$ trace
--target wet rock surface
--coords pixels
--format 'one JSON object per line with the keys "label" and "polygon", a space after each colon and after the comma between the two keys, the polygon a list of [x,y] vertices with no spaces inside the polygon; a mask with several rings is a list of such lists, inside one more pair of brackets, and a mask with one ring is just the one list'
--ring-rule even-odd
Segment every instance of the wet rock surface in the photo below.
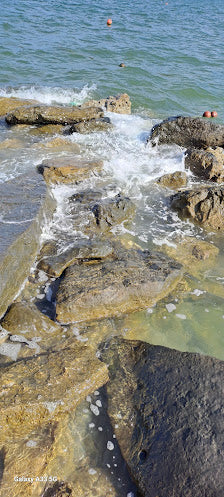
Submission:
{"label": "wet rock surface", "polygon": [[181,192],[179,192],[171,197],[171,207],[179,212],[182,217],[189,217],[209,228],[216,230],[223,230],[224,226],[224,187],[220,186],[221,187],[208,187],[210,188],[203,187],[199,189],[188,190]]}
{"label": "wet rock surface", "polygon": [[224,150],[220,147],[213,148],[215,149],[210,148],[204,149],[187,149],[185,157],[185,166],[191,170],[195,175],[201,178],[219,183],[222,183],[224,180]]}
{"label": "wet rock surface", "polygon": [[41,165],[39,165],[37,169],[39,173],[43,175],[46,182],[55,184],[62,183],[80,182],[87,178],[92,174],[98,173],[102,170],[103,166],[103,160],[94,161],[88,160],[72,157],[67,158],[62,157],[57,159],[47,159],[43,161]]}
{"label": "wet rock surface", "polygon": [[101,108],[95,107],[87,107],[85,108],[77,107],[47,106],[41,105],[36,106],[30,106],[18,108],[13,111],[8,113],[6,117],[6,121],[8,125],[23,124],[36,124],[40,125],[49,124],[62,124],[64,125],[69,124],[80,123],[79,122],[103,117],[103,112]]}
{"label": "wet rock surface", "polygon": [[55,254],[50,256],[46,256],[40,260],[37,267],[45,271],[48,275],[53,276],[59,277],[66,268],[73,264],[78,263],[84,262],[93,263],[98,262],[103,259],[113,254],[113,247],[109,240],[108,241],[104,240],[97,239],[93,240],[85,240],[81,241],[72,247],[64,251],[60,255]]}
{"label": "wet rock surface", "polygon": [[87,321],[93,319],[98,319],[111,316],[116,316],[139,309],[143,309],[159,300],[170,291],[175,286],[182,276],[181,265],[163,255],[146,251],[136,250],[131,249],[127,251],[121,249],[117,255],[117,259],[105,261],[92,266],[80,265],[82,266],[73,265],[66,269],[64,278],[61,282],[57,294],[56,313],[58,321],[64,323],[68,323],[76,321]]}
{"label": "wet rock surface", "polygon": [[197,354],[184,353],[158,346],[149,345],[143,342],[114,339],[101,352],[102,358],[109,366],[110,381],[107,385],[108,401],[108,411],[119,444],[132,476],[135,480],[142,494],[146,497],[170,497],[177,496],[184,497],[192,495],[196,497],[222,497],[224,481],[223,472],[223,408],[224,392],[223,388],[224,372],[224,362],[219,360]]}
{"label": "wet rock surface", "polygon": [[104,108],[108,111],[123,114],[131,114],[131,104],[130,97],[126,94],[120,94],[122,95],[110,96],[104,99],[96,100],[92,100],[84,104],[83,107],[88,107],[93,105],[95,106],[99,106]]}
{"label": "wet rock surface", "polygon": [[217,147],[215,146],[224,147],[224,125],[213,123],[202,118],[186,117],[179,116],[177,117],[170,118],[155,126],[152,130],[150,140],[154,144],[176,144],[185,148],[191,147],[198,148]]}
{"label": "wet rock surface", "polygon": [[162,250],[169,256],[175,259],[185,267],[189,273],[193,274],[197,271],[201,269],[207,269],[209,265],[212,265],[216,256],[219,254],[219,250],[214,244],[201,240],[199,240],[193,237],[185,237],[184,239],[175,241],[176,247],[166,245],[162,245]]}
{"label": "wet rock surface", "polygon": [[99,191],[93,191],[89,190],[75,194],[69,199],[71,207],[71,214],[73,215],[75,224],[77,227],[81,212],[85,221],[85,225],[84,229],[87,231],[92,230],[97,231],[100,233],[108,231],[116,225],[121,223],[124,221],[128,221],[135,215],[135,205],[131,200],[120,193],[113,197],[103,198],[103,192]]}
{"label": "wet rock surface", "polygon": [[86,134],[94,132],[104,132],[110,130],[113,126],[109,118],[108,117],[104,117],[104,118],[97,119],[93,119],[88,121],[79,123],[74,125],[68,130],[68,134],[73,134],[71,133],[77,132],[82,134]]}
{"label": "wet rock surface", "polygon": [[187,176],[185,172],[177,171],[174,173],[169,173],[162,176],[157,180],[157,184],[160,186],[165,187],[172,189],[177,189],[186,186],[187,182]]}

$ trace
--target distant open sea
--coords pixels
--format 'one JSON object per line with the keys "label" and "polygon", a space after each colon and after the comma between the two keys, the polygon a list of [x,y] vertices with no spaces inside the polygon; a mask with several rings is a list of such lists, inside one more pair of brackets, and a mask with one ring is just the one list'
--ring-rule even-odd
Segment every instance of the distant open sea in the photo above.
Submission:
{"label": "distant open sea", "polygon": [[[1,70],[0,75],[0,96],[8,93],[23,96],[30,96],[41,93],[49,95],[50,89],[62,98],[63,89],[80,90],[86,85],[93,88],[93,96],[105,96],[119,92],[128,92],[133,102],[133,110],[147,112],[151,117],[162,118],[171,115],[183,114],[188,115],[201,115],[205,109],[216,110],[223,122],[224,80],[224,33],[223,0],[160,0],[132,1],[84,0],[79,2],[72,0],[1,0],[0,45]],[[114,21],[111,27],[107,26],[106,22],[109,17]],[[67,94],[67,99],[73,98],[72,91]],[[125,68],[118,67],[123,61]]]}

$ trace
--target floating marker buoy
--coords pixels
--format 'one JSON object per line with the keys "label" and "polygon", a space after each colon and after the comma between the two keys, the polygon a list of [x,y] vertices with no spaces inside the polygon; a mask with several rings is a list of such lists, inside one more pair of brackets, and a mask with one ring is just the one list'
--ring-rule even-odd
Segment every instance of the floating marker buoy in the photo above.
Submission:
{"label": "floating marker buoy", "polygon": [[210,111],[206,111],[203,113],[203,117],[210,118],[211,116],[211,112]]}
{"label": "floating marker buoy", "polygon": [[215,118],[216,116],[217,118],[218,114],[216,111],[212,111],[211,113],[211,117]]}
{"label": "floating marker buoy", "polygon": [[107,25],[109,26],[112,25],[112,19],[109,18],[107,21]]}

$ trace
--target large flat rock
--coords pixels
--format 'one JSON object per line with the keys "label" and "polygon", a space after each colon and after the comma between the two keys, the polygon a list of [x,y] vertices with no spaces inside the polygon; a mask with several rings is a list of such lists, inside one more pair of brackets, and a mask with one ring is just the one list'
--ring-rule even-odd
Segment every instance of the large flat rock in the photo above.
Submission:
{"label": "large flat rock", "polygon": [[180,264],[161,254],[138,250],[120,250],[117,254],[117,259],[111,260],[106,260],[93,266],[83,264],[79,266],[73,265],[66,269],[64,278],[61,282],[57,294],[56,312],[58,321],[64,323],[68,323],[78,321],[86,321],[105,317],[116,316],[136,310],[146,308],[154,303],[170,292],[182,276],[182,270]]}
{"label": "large flat rock", "polygon": [[8,113],[6,117],[6,121],[9,125],[22,124],[36,124],[40,125],[49,124],[64,124],[62,125],[79,123],[80,122],[103,117],[103,110],[98,107],[89,107],[83,108],[79,107],[47,106],[41,105],[31,106],[22,107],[18,108],[13,111]]}
{"label": "large flat rock", "polygon": [[28,275],[30,268],[33,263],[39,247],[39,239],[44,221],[44,215],[51,216],[55,205],[51,197],[47,192],[45,184],[42,177],[34,171],[30,173],[0,184],[1,209],[0,230],[0,315],[1,317],[18,292],[22,284]]}
{"label": "large flat rock", "polygon": [[145,497],[222,497],[224,485],[223,460],[224,452],[223,444],[224,428],[223,418],[224,388],[224,362],[216,359],[197,354],[185,353],[158,346],[149,345],[143,342],[115,339],[102,351],[102,358],[109,366],[110,381],[107,385],[108,399],[108,412],[123,455],[129,467],[130,473],[138,485],[141,494]]}

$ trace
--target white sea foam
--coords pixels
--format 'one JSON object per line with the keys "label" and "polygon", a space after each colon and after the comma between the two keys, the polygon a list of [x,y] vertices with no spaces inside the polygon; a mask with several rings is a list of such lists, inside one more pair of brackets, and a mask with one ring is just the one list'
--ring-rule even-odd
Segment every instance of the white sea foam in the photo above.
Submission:
{"label": "white sea foam", "polygon": [[4,88],[0,89],[0,97],[14,97],[24,99],[32,99],[36,100],[41,103],[46,104],[67,104],[74,103],[78,105],[82,104],[86,98],[92,98],[93,93],[96,89],[96,85],[92,85],[90,86],[86,85],[80,89],[75,89],[69,88],[65,89],[60,87],[43,87],[32,85],[33,86],[24,85],[22,86],[13,88],[13,87]]}

